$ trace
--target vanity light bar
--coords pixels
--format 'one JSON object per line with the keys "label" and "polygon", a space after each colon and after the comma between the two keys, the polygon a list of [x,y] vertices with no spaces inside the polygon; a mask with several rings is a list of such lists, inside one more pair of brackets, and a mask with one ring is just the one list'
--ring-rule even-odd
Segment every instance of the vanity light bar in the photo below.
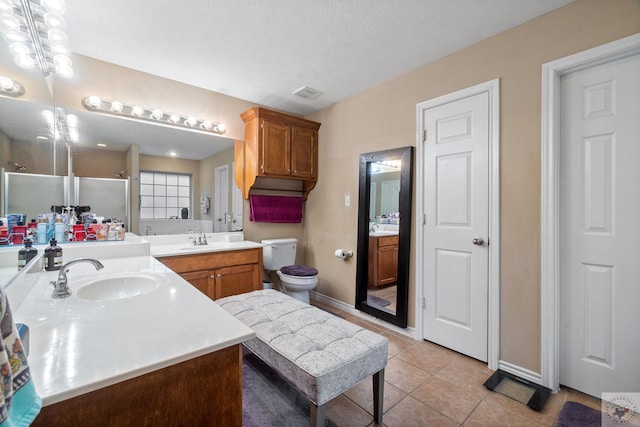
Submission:
{"label": "vanity light bar", "polygon": [[22,96],[25,92],[24,87],[19,83],[7,77],[0,76],[0,94],[9,96],[14,97],[18,97]]}
{"label": "vanity light bar", "polygon": [[83,100],[83,104],[87,110],[115,116],[126,117],[158,124],[162,124],[184,128],[195,131],[201,131],[219,134],[224,134],[226,131],[226,126],[221,123],[215,123],[209,120],[204,120],[198,119],[192,116],[187,116],[164,112],[162,110],[153,108],[146,108],[139,105],[128,105],[118,101],[109,101],[103,100],[97,96],[93,95],[87,97]]}
{"label": "vanity light bar", "polygon": [[31,69],[38,65],[46,76],[53,73],[65,78],[69,78],[73,76],[72,62],[69,55],[68,37],[65,32],[66,22],[62,16],[65,9],[64,0],[0,0],[0,26],[16,63],[20,68]]}
{"label": "vanity light bar", "polygon": [[49,128],[49,130],[53,138],[57,141],[63,139],[66,141],[75,143],[79,142],[78,118],[73,114],[66,114],[66,112],[63,108],[55,107],[54,111],[48,110],[44,110],[42,114]]}

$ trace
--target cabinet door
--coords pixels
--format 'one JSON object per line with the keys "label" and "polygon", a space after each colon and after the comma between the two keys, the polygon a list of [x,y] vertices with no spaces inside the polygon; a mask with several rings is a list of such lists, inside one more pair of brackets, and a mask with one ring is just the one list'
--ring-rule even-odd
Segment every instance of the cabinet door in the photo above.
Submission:
{"label": "cabinet door", "polygon": [[182,273],[179,275],[187,281],[197,289],[209,297],[209,298],[214,299],[214,280],[212,280],[211,271],[198,271],[194,272]]}
{"label": "cabinet door", "polygon": [[260,155],[261,157],[261,174],[266,175],[272,175],[289,176],[291,171],[291,127],[279,123],[263,120],[261,125],[262,129],[262,143]]}
{"label": "cabinet door", "polygon": [[398,246],[385,246],[378,249],[378,280],[377,285],[380,286],[393,283],[397,281],[397,270],[398,250]]}
{"label": "cabinet door", "polygon": [[214,271],[215,281],[215,299],[248,292],[259,289],[261,282],[261,270],[259,264],[250,264],[237,266],[221,268]]}
{"label": "cabinet door", "polygon": [[317,132],[308,129],[293,127],[292,130],[291,157],[291,172],[292,176],[306,178],[317,178]]}

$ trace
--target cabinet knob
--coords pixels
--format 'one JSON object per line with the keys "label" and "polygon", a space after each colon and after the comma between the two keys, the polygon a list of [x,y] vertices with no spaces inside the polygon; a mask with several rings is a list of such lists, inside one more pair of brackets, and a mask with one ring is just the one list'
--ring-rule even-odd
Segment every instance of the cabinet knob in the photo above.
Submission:
{"label": "cabinet knob", "polygon": [[215,279],[215,275],[211,275],[210,278],[211,279]]}
{"label": "cabinet knob", "polygon": [[222,276],[222,274],[218,273],[217,276],[217,278],[221,278]]}

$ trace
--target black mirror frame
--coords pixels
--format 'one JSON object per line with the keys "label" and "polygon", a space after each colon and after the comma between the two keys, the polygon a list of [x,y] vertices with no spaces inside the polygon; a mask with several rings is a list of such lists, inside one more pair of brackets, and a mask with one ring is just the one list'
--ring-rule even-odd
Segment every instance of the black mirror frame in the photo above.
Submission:
{"label": "black mirror frame", "polygon": [[[369,153],[360,154],[359,181],[359,195],[358,228],[357,261],[356,294],[355,308],[400,327],[406,328],[408,315],[408,301],[412,215],[413,152],[413,146],[405,147]],[[369,192],[371,179],[369,172],[371,163],[385,160],[401,160],[399,208],[400,217],[399,234],[397,295],[396,314],[368,305],[367,300],[368,276],[369,216],[370,201]]]}

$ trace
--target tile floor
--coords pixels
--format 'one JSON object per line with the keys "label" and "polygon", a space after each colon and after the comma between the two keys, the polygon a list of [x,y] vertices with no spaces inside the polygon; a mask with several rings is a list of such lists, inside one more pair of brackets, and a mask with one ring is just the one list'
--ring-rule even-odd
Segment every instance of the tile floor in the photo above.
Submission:
{"label": "tile floor", "polygon": [[[487,389],[481,385],[493,373],[483,363],[427,341],[418,341],[317,301],[311,303],[343,316],[346,320],[386,336],[389,340],[389,359],[385,374],[385,391],[383,425],[388,427],[399,426],[553,426],[564,401],[576,401],[600,410],[600,400],[571,390],[562,390],[550,397],[541,412],[537,412],[520,403]],[[359,426],[374,426],[372,418],[372,389],[371,380],[367,379],[330,402],[327,411],[328,416],[340,427]]]}

